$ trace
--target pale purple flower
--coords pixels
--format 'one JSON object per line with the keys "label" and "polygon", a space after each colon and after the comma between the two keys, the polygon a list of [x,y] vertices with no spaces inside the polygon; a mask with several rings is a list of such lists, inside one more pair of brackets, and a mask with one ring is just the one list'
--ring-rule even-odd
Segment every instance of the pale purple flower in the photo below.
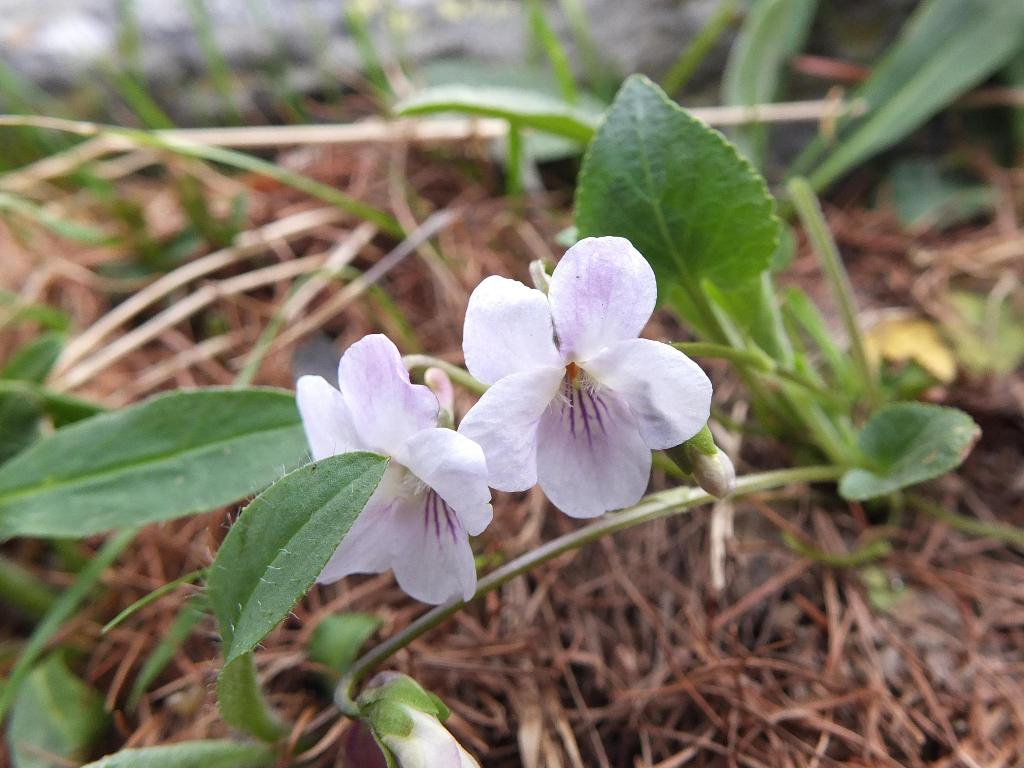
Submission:
{"label": "pale purple flower", "polygon": [[537,483],[557,508],[574,517],[591,517],[636,503],[647,489],[653,449],[671,448],[693,437],[704,426],[710,411],[711,383],[701,369],[683,353],[664,343],[638,338],[656,305],[656,284],[652,268],[628,240],[614,237],[586,238],[569,249],[553,271],[547,293],[495,275],[484,280],[471,295],[465,322],[463,345],[468,369],[478,379],[491,386],[463,420],[459,430],[484,448],[492,488],[519,492]]}
{"label": "pale purple flower", "polygon": [[468,600],[476,590],[476,569],[467,536],[480,534],[493,519],[484,454],[474,442],[450,429],[437,427],[439,406],[435,395],[425,386],[412,384],[395,345],[383,335],[368,335],[348,348],[339,365],[339,391],[320,376],[304,376],[297,382],[297,402],[314,460],[355,450],[373,451],[392,458],[380,484],[317,580],[327,584],[352,573],[375,573],[393,569],[399,585],[409,595],[427,603],[441,603],[457,595]]}

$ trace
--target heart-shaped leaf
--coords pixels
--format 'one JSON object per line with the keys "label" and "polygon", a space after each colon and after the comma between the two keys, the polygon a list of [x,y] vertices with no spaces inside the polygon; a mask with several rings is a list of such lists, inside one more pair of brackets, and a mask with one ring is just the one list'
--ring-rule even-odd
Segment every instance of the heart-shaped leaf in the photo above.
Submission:
{"label": "heart-shaped leaf", "polygon": [[859,435],[858,442],[866,466],[849,470],[841,479],[839,489],[845,499],[863,500],[882,496],[941,475],[960,465],[980,436],[980,430],[970,416],[957,409],[921,403],[897,403],[883,408],[873,415]]}
{"label": "heart-shaped leaf", "polygon": [[114,528],[131,526],[208,511],[260,490],[304,458],[307,450],[293,395],[282,391],[259,389],[176,391],[119,411],[98,415],[60,430],[21,453],[0,468],[0,539],[15,536],[82,537]]}
{"label": "heart-shaped leaf", "polygon": [[720,134],[669,100],[661,89],[644,76],[633,75],[623,84],[585,157],[576,194],[576,221],[580,237],[614,235],[628,238],[648,260],[656,273],[662,299],[673,285],[683,284],[692,293],[699,293],[705,279],[726,290],[755,279],[769,266],[779,238],[780,223],[774,214],[774,202],[760,176]]}
{"label": "heart-shaped leaf", "polygon": [[220,548],[208,579],[208,596],[221,628],[226,663],[251,650],[286,616],[299,598],[309,589],[351,527],[380,481],[389,460],[374,453],[356,452],[329,457],[294,471],[267,489],[245,508]]}

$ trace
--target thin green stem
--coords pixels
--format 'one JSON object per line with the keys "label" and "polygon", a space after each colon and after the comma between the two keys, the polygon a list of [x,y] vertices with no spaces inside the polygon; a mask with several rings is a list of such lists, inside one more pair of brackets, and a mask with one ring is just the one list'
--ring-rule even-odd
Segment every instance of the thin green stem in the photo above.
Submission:
{"label": "thin green stem", "polygon": [[453,382],[480,396],[488,389],[488,385],[477,380],[464,369],[459,366],[429,355],[415,354],[406,356],[402,359],[408,371],[422,370],[433,367],[443,370]]}
{"label": "thin green stem", "polygon": [[128,606],[107,623],[101,630],[101,634],[105,634],[117,626],[134,613],[168,593],[183,585],[193,583],[206,575],[209,569],[203,568],[186,574],[159,587]]}
{"label": "thin green stem", "polygon": [[[470,601],[478,599],[520,575],[524,574],[566,552],[578,549],[610,534],[629,529],[653,520],[686,511],[700,505],[715,502],[714,497],[698,488],[680,487],[649,495],[631,508],[606,515],[595,522],[545,543],[486,575],[479,580],[476,593]],[[355,684],[373,669],[417,638],[445,621],[466,605],[467,601],[455,600],[431,609],[403,629],[356,660],[339,684],[334,697],[340,708],[350,714],[353,710],[352,695]],[[811,466],[754,474],[738,479],[733,496],[737,497],[796,483],[833,481],[842,474],[843,468],[831,466]]]}
{"label": "thin green stem", "polygon": [[673,65],[663,78],[661,84],[664,91],[671,97],[680,91],[709,53],[722,34],[734,23],[738,16],[736,10],[737,0],[722,0],[711,18],[692,41],[688,47],[684,49]]}
{"label": "thin green stem", "polygon": [[57,597],[53,590],[29,571],[18,564],[4,557],[0,557],[0,596],[4,602],[18,609],[30,618],[38,618],[44,615],[52,606]]}
{"label": "thin green stem", "polygon": [[839,569],[860,567],[888,556],[892,551],[892,545],[888,540],[880,539],[869,542],[849,553],[830,553],[801,541],[790,534],[783,532],[783,539],[787,546],[802,557],[806,558],[829,567]]}
{"label": "thin green stem", "polygon": [[1024,548],[1024,529],[1012,525],[982,521],[975,518],[967,517],[948,510],[938,504],[919,496],[913,495],[907,498],[908,503],[914,508],[936,519],[957,530],[971,535],[1005,542],[1015,546]]}
{"label": "thin green stem", "polygon": [[858,319],[852,286],[835,242],[831,235],[818,200],[813,190],[804,178],[793,178],[787,186],[790,196],[834,293],[849,338],[852,354],[861,374],[870,406],[878,406],[879,395],[875,372],[866,353],[864,338]]}

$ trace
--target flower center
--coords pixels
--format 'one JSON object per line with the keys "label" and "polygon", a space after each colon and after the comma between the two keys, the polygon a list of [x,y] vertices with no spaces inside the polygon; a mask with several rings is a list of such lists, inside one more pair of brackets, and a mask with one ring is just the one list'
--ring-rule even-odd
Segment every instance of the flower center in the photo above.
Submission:
{"label": "flower center", "polygon": [[565,368],[566,378],[570,382],[575,386],[577,385],[577,381],[581,375],[582,371],[578,365],[574,362],[570,362]]}
{"label": "flower center", "polygon": [[567,364],[561,394],[560,417],[563,423],[567,423],[570,434],[574,439],[578,437],[585,438],[592,447],[594,433],[607,434],[605,419],[609,413],[609,408],[598,384],[586,374],[584,370],[574,363]]}

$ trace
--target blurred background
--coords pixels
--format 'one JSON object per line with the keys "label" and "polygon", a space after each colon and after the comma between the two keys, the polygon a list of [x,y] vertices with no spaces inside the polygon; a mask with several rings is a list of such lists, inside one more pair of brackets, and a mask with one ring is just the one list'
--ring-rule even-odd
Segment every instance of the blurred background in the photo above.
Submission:
{"label": "blurred background", "polygon": [[[569,241],[575,181],[585,144],[564,127],[595,125],[626,76],[640,71],[735,142],[776,193],[794,170],[812,178],[853,282],[870,349],[893,393],[966,409],[985,433],[961,471],[936,482],[936,497],[963,514],[941,521],[909,511],[883,519],[816,489],[791,499],[758,498],[657,522],[553,562],[528,579],[517,579],[396,657],[395,664],[441,696],[454,712],[449,725],[463,744],[493,768],[866,765],[991,766],[1024,764],[1024,324],[1024,5],[1017,0],[287,0],[0,0],[0,384],[0,462],[59,425],[176,387],[292,384],[299,372],[332,373],[341,350],[367,332],[386,332],[408,353],[427,352],[460,363],[462,317],[470,290],[489,273],[527,279],[531,259],[555,260]],[[118,748],[225,736],[211,688],[219,665],[216,629],[195,586],[181,585],[103,635],[103,623],[150,591],[209,564],[234,509],[146,528],[52,641],[67,660],[55,679],[81,693],[80,715],[56,708],[65,726],[49,757],[3,748],[0,765],[66,767]],[[420,613],[384,574],[314,589],[257,654],[262,683],[303,744],[300,764],[355,766],[324,682],[335,613],[372,612],[385,638]],[[0,584],[29,583],[36,591],[0,589],[0,676],[6,673],[54,600],[102,544],[96,537],[82,542],[12,541],[0,547]],[[743,388],[722,361],[702,361],[714,381],[721,441],[743,473],[786,465],[779,443],[743,425],[749,409]],[[506,497],[479,556],[483,570],[574,527],[534,493]],[[794,225],[776,257],[780,284],[804,289],[822,308],[827,330],[842,326],[807,240]],[[547,117],[562,127],[509,140],[508,119]],[[891,527],[892,550],[860,558],[863,531]],[[657,338],[688,338],[677,318],[659,312],[649,332]],[[43,717],[28,713],[18,723],[24,738]],[[658,470],[654,488],[675,483]]]}

